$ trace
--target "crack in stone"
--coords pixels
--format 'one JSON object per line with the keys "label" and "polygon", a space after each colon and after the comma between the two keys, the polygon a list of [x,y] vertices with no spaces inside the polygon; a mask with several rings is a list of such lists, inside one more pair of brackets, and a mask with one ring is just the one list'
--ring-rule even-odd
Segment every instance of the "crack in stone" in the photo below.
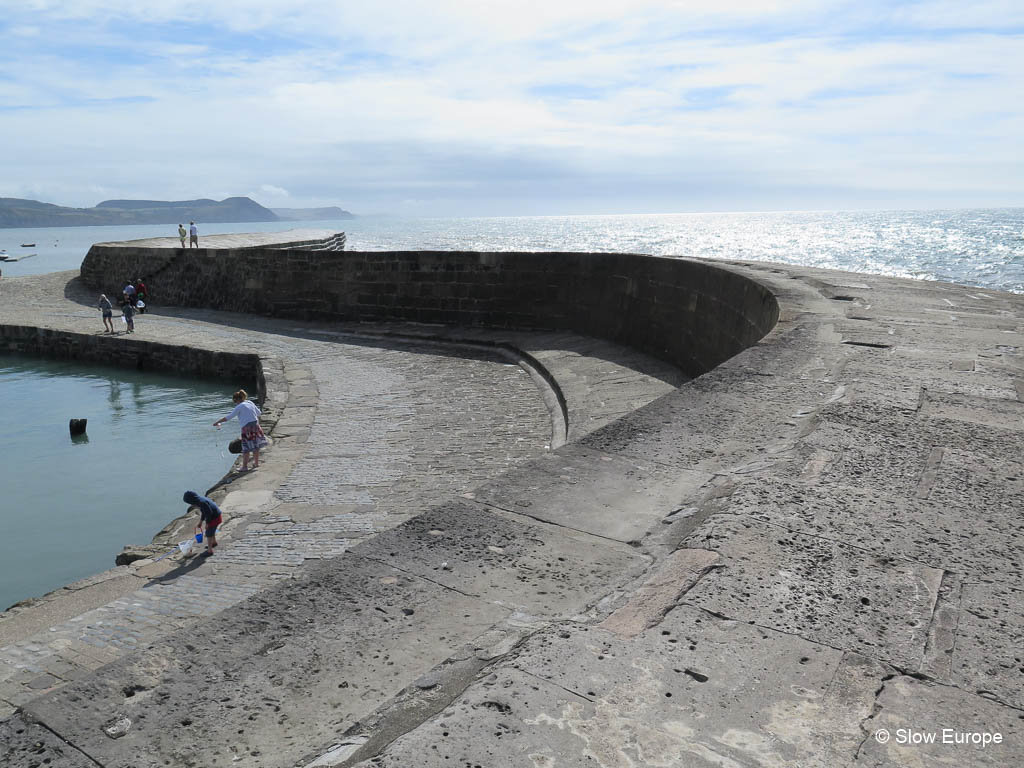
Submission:
{"label": "crack in stone", "polygon": [[585,700],[592,704],[595,703],[595,699],[582,693],[573,690],[551,680],[539,676],[529,671],[517,668],[520,673],[524,675],[535,679],[544,683],[560,689],[572,695]]}
{"label": "crack in stone", "polygon": [[[514,656],[528,640],[540,633],[560,625],[578,623],[577,622],[554,622],[525,633],[504,653],[486,661],[482,660],[480,668],[457,689],[453,690],[421,717],[409,721],[409,700],[396,697],[366,719],[374,720],[373,727],[378,733],[381,729],[381,723],[394,716],[406,723],[404,728],[386,741],[376,743],[371,735],[365,743],[337,764],[337,768],[345,768],[375,757],[383,752],[389,746],[403,736],[438,718],[450,705],[489,672],[491,668]],[[363,724],[357,723],[340,735],[335,741],[342,742],[367,735],[367,727]],[[449,658],[434,668],[442,669],[450,662]]]}
{"label": "crack in stone", "polygon": [[563,523],[536,516],[524,511],[499,504],[495,502],[483,502],[474,498],[466,500],[475,505],[479,505],[484,511],[495,508],[514,515],[530,519],[544,524],[593,537],[605,541],[620,545],[624,544],[632,546],[634,542],[627,542],[594,532],[569,526]]}
{"label": "crack in stone", "polygon": [[471,599],[483,601],[481,596],[463,591],[456,587],[445,584],[418,573],[402,568],[390,561],[368,555],[359,555],[368,560],[386,565],[412,578],[421,580],[442,588],[442,589],[451,591]]}
{"label": "crack in stone", "polygon": [[865,744],[872,735],[874,731],[869,731],[866,724],[875,718],[881,710],[882,706],[879,699],[887,684],[891,680],[899,676],[899,672],[894,672],[881,678],[880,683],[874,694],[874,700],[871,712],[860,722],[859,727],[864,733],[864,737],[858,746],[854,756],[854,761],[858,761]]}
{"label": "crack in stone", "polygon": [[[43,722],[32,717],[31,721],[52,734],[56,738],[79,753],[99,768],[105,768],[104,764],[94,758],[90,754],[80,747],[67,740],[60,734],[44,722]],[[28,719],[28,715],[22,711],[22,716]]]}

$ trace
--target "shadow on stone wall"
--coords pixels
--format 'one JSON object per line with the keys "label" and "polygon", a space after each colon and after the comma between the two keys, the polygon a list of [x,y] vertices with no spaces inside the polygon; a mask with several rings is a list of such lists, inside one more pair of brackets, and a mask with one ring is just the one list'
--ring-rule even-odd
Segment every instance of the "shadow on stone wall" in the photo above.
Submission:
{"label": "shadow on stone wall", "polygon": [[339,252],[275,248],[189,249],[168,260],[166,252],[133,245],[93,245],[82,265],[81,278],[88,287],[117,295],[124,275],[142,275],[157,304],[198,307],[308,320],[405,321],[450,325],[524,329],[565,330],[606,339],[674,364],[690,377],[700,375],[758,341],[776,325],[780,311],[775,297],[767,287],[724,266],[684,259],[631,254],[491,252]]}

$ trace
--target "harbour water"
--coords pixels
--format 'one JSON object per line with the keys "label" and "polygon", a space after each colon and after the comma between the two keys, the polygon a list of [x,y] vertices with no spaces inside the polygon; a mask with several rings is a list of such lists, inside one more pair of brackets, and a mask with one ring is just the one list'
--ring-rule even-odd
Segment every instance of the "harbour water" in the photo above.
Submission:
{"label": "harbour water", "polygon": [[[320,228],[347,232],[349,249],[386,250],[613,251],[721,259],[772,261],[920,279],[938,280],[1024,293],[1024,208],[995,209],[814,212],[727,213],[419,219],[384,217],[361,217],[344,221],[202,224],[199,235],[251,231],[277,231],[293,228]],[[0,265],[5,277],[77,269],[91,243],[174,235],[176,228],[160,225],[138,226],[0,230],[0,246],[15,258],[25,251],[38,254],[22,262]],[[37,243],[34,249],[20,249],[22,243]]]}
{"label": "harbour water", "polygon": [[[0,435],[4,435],[4,452],[0,460],[0,609],[112,567],[123,544],[147,544],[162,527],[187,509],[180,499],[187,488],[204,492],[229,470],[233,458],[226,450],[236,431],[213,428],[212,421],[231,410],[230,385],[145,373],[114,367],[107,368],[0,355]],[[87,436],[71,439],[68,426],[69,418],[88,418]]]}

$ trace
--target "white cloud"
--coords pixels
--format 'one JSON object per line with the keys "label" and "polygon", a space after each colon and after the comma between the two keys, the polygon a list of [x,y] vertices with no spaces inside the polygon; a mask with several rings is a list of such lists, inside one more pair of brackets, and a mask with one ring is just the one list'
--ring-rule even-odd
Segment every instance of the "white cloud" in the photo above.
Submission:
{"label": "white cloud", "polygon": [[280,198],[287,198],[290,196],[288,190],[280,187],[268,184],[262,184],[259,188],[260,195],[265,197]]}
{"label": "white cloud", "polygon": [[10,23],[0,55],[0,135],[7,188],[64,190],[55,202],[93,205],[97,178],[108,196],[193,197],[250,190],[295,204],[341,204],[348,208],[406,207],[441,188],[454,208],[490,194],[531,196],[534,189],[563,178],[565,194],[589,198],[596,178],[627,191],[642,183],[685,192],[688,174],[713,174],[739,186],[745,174],[783,186],[828,183],[830,187],[880,187],[911,196],[920,190],[961,188],[982,193],[999,162],[1006,170],[989,188],[1010,203],[1024,191],[1020,131],[1024,113],[1012,95],[1024,91],[1022,39],[1000,31],[1023,15],[997,0],[969,7],[925,1],[896,9],[871,4],[752,2],[530,2],[349,4],[312,0],[281,4],[275,0],[170,0],[156,4],[109,0],[38,1],[0,4]]}

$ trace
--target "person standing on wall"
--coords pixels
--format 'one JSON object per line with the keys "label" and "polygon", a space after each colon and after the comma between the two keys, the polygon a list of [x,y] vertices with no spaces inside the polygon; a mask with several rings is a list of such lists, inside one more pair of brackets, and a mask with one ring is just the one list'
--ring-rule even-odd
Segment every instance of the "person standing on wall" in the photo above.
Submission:
{"label": "person standing on wall", "polygon": [[198,230],[196,225],[194,221],[190,221],[190,243],[189,248],[194,247],[198,248]]}
{"label": "person standing on wall", "polygon": [[112,304],[105,294],[101,294],[99,299],[98,306],[101,312],[105,330],[104,333],[113,333],[115,332],[112,320]]}
{"label": "person standing on wall", "polygon": [[245,390],[239,389],[232,397],[235,407],[229,415],[214,422],[214,426],[218,427],[228,420],[237,417],[241,425],[241,439],[243,459],[241,471],[248,471],[250,452],[253,456],[253,471],[259,468],[259,451],[269,443],[258,422],[261,411],[256,405],[249,400]]}
{"label": "person standing on wall", "polygon": [[182,249],[186,248],[186,238],[188,234],[183,225],[179,223],[178,234],[180,241]]}

